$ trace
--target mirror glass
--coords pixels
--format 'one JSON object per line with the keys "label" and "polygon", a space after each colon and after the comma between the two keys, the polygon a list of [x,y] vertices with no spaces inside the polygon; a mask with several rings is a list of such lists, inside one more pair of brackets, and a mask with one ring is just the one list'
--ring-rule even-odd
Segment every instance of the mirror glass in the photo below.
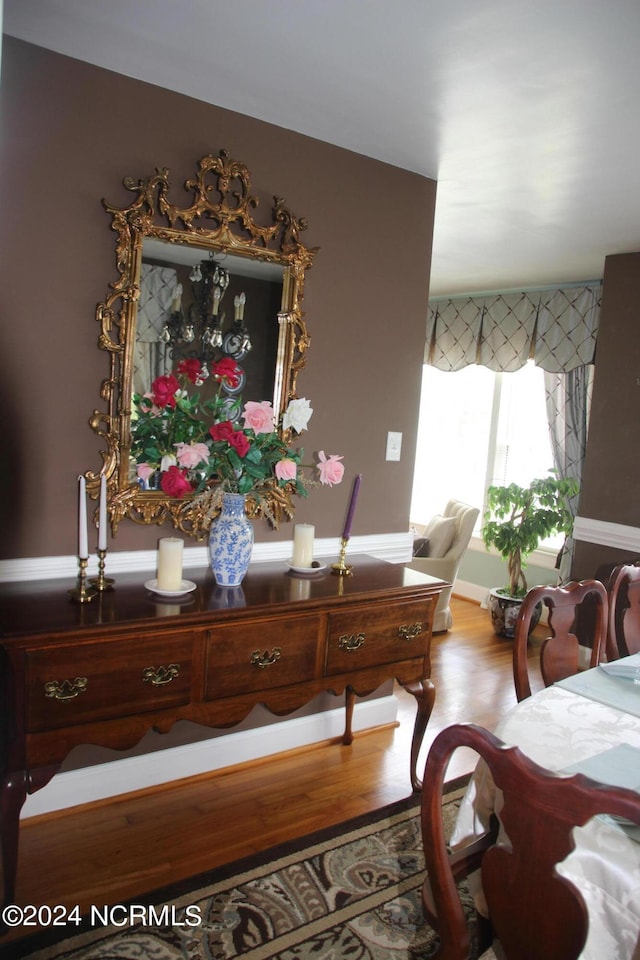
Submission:
{"label": "mirror glass", "polygon": [[[157,170],[155,176],[142,180],[124,179],[124,186],[138,195],[132,206],[120,210],[103,201],[118,235],[116,261],[120,275],[96,310],[101,327],[99,346],[110,354],[110,372],[101,389],[107,410],[94,410],[91,427],[106,441],[101,472],[86,474],[88,492],[97,497],[102,473],[107,477],[108,511],[113,532],[124,517],[140,523],[162,523],[168,520],[184,532],[202,539],[211,520],[200,511],[197,493],[173,497],[160,490],[158,478],[147,467],[149,444],[142,441],[139,412],[158,378],[171,376],[184,361],[198,364],[203,377],[196,384],[203,404],[220,388],[209,372],[221,359],[232,359],[241,370],[239,383],[224,385],[230,420],[239,419],[243,402],[269,400],[278,415],[296,395],[297,374],[304,365],[309,340],[301,309],[304,277],[315,253],[300,242],[299,233],[307,224],[294,218],[279,197],[274,197],[271,225],[261,225],[252,215],[258,201],[250,193],[250,176],[245,166],[223,152],[201,159],[196,177],[184,184],[195,196],[193,204],[183,209],[168,203],[169,170]],[[293,493],[278,486],[259,502],[248,502],[249,516],[267,516],[271,521],[293,516]]]}
{"label": "mirror glass", "polygon": [[[241,391],[245,399],[272,399],[276,408],[278,400],[274,394],[279,329],[278,316],[283,308],[283,266],[227,254],[218,254],[206,248],[167,243],[152,237],[145,237],[143,243],[133,371],[133,392],[139,394],[148,393],[155,378],[172,372],[181,360],[198,358],[209,366],[223,356],[232,357],[241,367],[246,379],[242,382]],[[211,296],[207,273],[214,277],[217,268],[220,274],[220,297]],[[204,382],[202,393],[206,399],[208,385]],[[236,320],[236,314],[242,312],[242,321]]]}

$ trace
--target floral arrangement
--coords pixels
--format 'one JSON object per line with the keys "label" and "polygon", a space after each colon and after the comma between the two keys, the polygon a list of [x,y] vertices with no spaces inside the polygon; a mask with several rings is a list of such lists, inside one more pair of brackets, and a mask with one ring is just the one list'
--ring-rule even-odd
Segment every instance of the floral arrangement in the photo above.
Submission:
{"label": "floral arrangement", "polygon": [[[147,488],[154,480],[168,496],[177,498],[206,492],[210,480],[216,480],[220,490],[258,496],[270,485],[285,486],[292,485],[295,493],[306,497],[306,481],[302,473],[303,450],[291,447],[286,439],[291,433],[299,435],[306,429],[313,410],[305,398],[291,400],[282,417],[280,435],[272,404],[267,401],[242,403],[241,397],[225,392],[224,387],[235,390],[241,382],[243,372],[233,359],[224,358],[212,365],[210,376],[217,384],[217,391],[210,399],[202,399],[196,387],[202,387],[208,374],[198,359],[181,360],[173,373],[160,376],[153,381],[149,392],[133,396],[134,410],[131,431],[131,456],[135,462],[138,481]],[[317,465],[318,483],[332,485],[342,482],[344,471],[342,457],[319,451]]]}

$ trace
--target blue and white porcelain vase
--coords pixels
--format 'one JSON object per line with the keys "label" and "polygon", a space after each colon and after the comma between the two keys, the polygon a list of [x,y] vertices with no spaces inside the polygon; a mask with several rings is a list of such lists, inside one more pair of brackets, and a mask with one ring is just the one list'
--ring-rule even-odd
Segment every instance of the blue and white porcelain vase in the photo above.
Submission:
{"label": "blue and white porcelain vase", "polygon": [[218,517],[212,521],[209,537],[209,545],[211,565],[216,582],[219,586],[235,587],[241,584],[249,566],[254,538],[253,526],[246,516],[245,509],[245,494],[224,493],[221,511]]}

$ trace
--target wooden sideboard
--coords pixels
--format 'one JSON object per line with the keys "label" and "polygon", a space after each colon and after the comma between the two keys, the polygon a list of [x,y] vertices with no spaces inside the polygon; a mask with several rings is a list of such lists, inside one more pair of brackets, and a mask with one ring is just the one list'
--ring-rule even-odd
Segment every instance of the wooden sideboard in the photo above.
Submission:
{"label": "wooden sideboard", "polygon": [[277,715],[287,715],[324,691],[346,695],[345,745],[351,743],[354,698],[372,693],[385,681],[395,677],[418,701],[410,761],[412,788],[420,789],[415,765],[436,693],[430,678],[430,653],[433,611],[444,582],[398,565],[356,555],[351,576],[339,578],[328,569],[308,577],[293,576],[285,563],[253,564],[240,588],[217,588],[209,569],[186,570],[185,575],[198,586],[181,604],[162,602],[144,588],[144,574],[117,576],[115,587],[88,604],[73,604],[66,592],[74,583],[60,581],[4,586],[0,598],[1,743],[0,824],[6,903],[12,902],[16,877],[20,812],[27,795],[45,786],[73,747],[89,743],[124,750],[136,745],[150,728],[166,733],[178,719],[215,727],[230,727],[240,722],[258,702]]}

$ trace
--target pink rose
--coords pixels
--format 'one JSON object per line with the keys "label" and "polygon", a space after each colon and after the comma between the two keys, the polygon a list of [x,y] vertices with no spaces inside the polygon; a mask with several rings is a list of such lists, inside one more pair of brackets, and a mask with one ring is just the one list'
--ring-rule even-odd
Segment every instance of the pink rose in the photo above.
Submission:
{"label": "pink rose", "polygon": [[287,481],[292,481],[296,479],[297,471],[297,465],[292,459],[284,459],[279,461],[275,465],[275,474],[278,480]]}
{"label": "pink rose", "polygon": [[245,404],[242,416],[244,420],[245,428],[251,428],[256,435],[263,433],[271,433],[274,429],[274,411],[272,405],[269,401],[256,402],[248,400]]}
{"label": "pink rose", "polygon": [[344,467],[341,461],[344,457],[336,455],[331,455],[327,458],[324,451],[319,451],[318,456],[320,462],[316,465],[320,476],[320,481],[322,484],[335,485],[342,481],[344,473]]}
{"label": "pink rose", "polygon": [[147,463],[140,463],[137,468],[137,475],[142,481],[146,483],[149,479],[155,472],[155,468],[151,466]]}
{"label": "pink rose", "polygon": [[140,400],[139,406],[142,413],[157,417],[161,415],[161,410],[153,402],[153,397],[151,393],[145,393]]}
{"label": "pink rose", "polygon": [[173,464],[161,477],[161,487],[163,491],[171,497],[180,498],[186,494],[192,492],[193,486],[186,477],[185,472]]}
{"label": "pink rose", "polygon": [[209,457],[209,449],[205,443],[195,443],[191,444],[180,443],[175,444],[177,460],[180,467],[188,469],[194,467],[200,463],[208,463]]}

